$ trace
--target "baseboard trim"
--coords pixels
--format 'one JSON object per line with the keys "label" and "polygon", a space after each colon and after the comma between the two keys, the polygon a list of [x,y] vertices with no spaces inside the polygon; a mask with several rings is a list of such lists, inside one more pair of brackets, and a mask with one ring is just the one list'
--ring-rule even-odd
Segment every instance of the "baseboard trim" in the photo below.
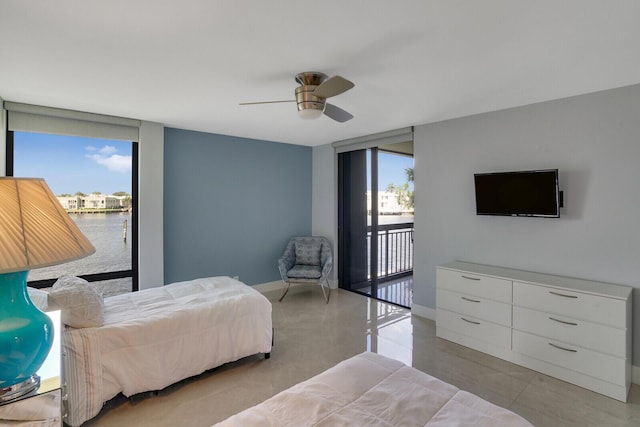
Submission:
{"label": "baseboard trim", "polygon": [[416,316],[422,317],[435,321],[436,319],[436,310],[432,308],[424,306],[421,306],[414,303],[412,306],[411,311],[413,315],[418,315]]}
{"label": "baseboard trim", "polygon": [[274,282],[270,282],[259,284],[254,285],[251,287],[262,293],[275,290],[282,290],[284,285],[282,281],[272,281]]}
{"label": "baseboard trim", "polygon": [[[279,281],[268,282],[254,285],[252,287],[262,293],[275,290],[282,290],[285,285],[280,279]],[[338,282],[333,280],[329,280],[329,287],[332,289],[337,289]],[[291,285],[294,286],[298,284],[294,283]]]}

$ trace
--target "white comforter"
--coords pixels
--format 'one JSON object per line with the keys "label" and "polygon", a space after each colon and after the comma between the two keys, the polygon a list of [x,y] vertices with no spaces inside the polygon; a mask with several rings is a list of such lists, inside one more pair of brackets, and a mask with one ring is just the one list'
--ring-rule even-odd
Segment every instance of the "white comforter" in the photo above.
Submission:
{"label": "white comforter", "polygon": [[243,283],[227,277],[211,277],[173,284],[105,299],[105,323],[99,328],[67,329],[63,335],[63,365],[68,397],[66,423],[76,426],[97,415],[105,402],[121,392],[126,396],[146,391],[159,390],[176,382],[249,355],[271,352],[272,334],[271,303],[261,294]]}
{"label": "white comforter", "polygon": [[494,427],[498,426],[519,427],[533,427],[528,422],[516,414],[399,362],[374,353],[362,353],[335,366],[311,379],[293,386],[260,404],[218,423],[215,427],[250,426],[378,426],[382,427],[399,426],[405,427],[414,426],[447,427],[455,426]]}

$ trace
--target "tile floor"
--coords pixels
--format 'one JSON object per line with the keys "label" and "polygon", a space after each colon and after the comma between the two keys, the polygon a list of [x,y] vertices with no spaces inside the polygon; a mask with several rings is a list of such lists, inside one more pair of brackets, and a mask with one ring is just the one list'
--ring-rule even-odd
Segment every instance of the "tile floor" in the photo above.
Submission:
{"label": "tile floor", "polygon": [[[378,284],[378,299],[384,301],[390,302],[408,308],[412,308],[413,296],[413,275],[387,281]],[[364,287],[357,290],[360,292],[367,294],[371,294],[371,287]]]}
{"label": "tile floor", "polygon": [[325,304],[319,288],[305,285],[293,288],[281,303],[276,302],[280,292],[274,291],[266,294],[273,303],[273,320],[275,331],[275,345],[270,359],[264,361],[262,356],[252,356],[184,381],[159,392],[157,396],[140,395],[130,399],[118,397],[108,403],[98,416],[84,425],[91,426],[209,426],[245,408],[252,406],[293,385],[325,370],[340,361],[366,350],[372,351],[397,359],[521,415],[537,426],[640,426],[640,386],[632,386],[628,404],[623,403],[435,337],[435,325],[433,321],[410,315],[408,310],[341,290],[332,290],[330,304]]}

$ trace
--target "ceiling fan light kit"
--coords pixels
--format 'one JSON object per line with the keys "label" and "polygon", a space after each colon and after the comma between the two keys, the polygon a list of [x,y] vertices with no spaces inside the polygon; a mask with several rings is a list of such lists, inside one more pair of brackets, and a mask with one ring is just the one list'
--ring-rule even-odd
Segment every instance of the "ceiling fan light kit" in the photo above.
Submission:
{"label": "ceiling fan light kit", "polygon": [[323,114],[339,122],[344,122],[353,118],[353,115],[340,108],[326,102],[326,98],[332,97],[340,94],[354,87],[354,83],[340,76],[334,76],[328,79],[326,74],[318,72],[304,72],[296,75],[294,80],[301,85],[295,88],[295,101],[269,101],[245,103],[239,105],[247,105],[286,102],[296,102],[300,118],[309,119],[315,119],[323,115]]}
{"label": "ceiling fan light kit", "polygon": [[308,119],[316,119],[322,116],[323,114],[323,108],[301,108],[300,103],[298,106],[298,110],[299,116],[303,119],[307,120]]}

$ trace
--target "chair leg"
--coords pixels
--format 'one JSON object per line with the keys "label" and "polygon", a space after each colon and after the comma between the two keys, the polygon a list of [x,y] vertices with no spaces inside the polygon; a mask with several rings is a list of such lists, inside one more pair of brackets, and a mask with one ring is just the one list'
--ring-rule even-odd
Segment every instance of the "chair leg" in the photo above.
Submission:
{"label": "chair leg", "polygon": [[290,285],[290,282],[286,281],[288,282],[283,282],[287,285],[283,291],[279,299],[279,302],[281,302],[284,297],[287,293],[289,289]]}
{"label": "chair leg", "polygon": [[331,290],[331,289],[327,281],[325,279],[324,283],[328,284],[327,285],[328,293],[329,294],[325,293],[323,282],[319,282],[326,302],[328,304],[330,296]]}

